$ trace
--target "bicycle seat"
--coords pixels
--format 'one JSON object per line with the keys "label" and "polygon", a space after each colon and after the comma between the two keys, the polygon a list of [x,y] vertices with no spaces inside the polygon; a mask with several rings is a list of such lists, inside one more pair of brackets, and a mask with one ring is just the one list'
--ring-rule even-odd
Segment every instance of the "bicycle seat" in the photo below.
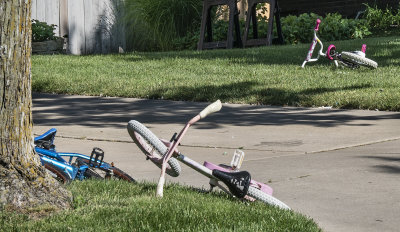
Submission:
{"label": "bicycle seat", "polygon": [[220,164],[221,165],[216,165],[210,162],[206,161],[204,161],[203,166],[207,167],[208,169],[212,170],[216,169],[224,172],[235,172],[235,170],[232,170],[232,168],[226,165]]}
{"label": "bicycle seat", "polygon": [[215,169],[212,172],[213,176],[214,176],[220,180],[225,184],[226,184],[229,189],[233,195],[239,198],[243,198],[247,193],[250,185],[251,178],[250,173],[246,171],[234,172],[226,172]]}
{"label": "bicycle seat", "polygon": [[54,141],[57,130],[55,128],[51,128],[51,129],[41,135],[34,138],[34,142],[36,146],[49,150],[53,150],[55,148]]}

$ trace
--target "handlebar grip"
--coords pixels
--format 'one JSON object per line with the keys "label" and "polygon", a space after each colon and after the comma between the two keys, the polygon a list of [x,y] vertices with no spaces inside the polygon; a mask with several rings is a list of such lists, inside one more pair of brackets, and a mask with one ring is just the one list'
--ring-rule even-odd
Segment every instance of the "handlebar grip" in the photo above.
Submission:
{"label": "handlebar grip", "polygon": [[222,107],[221,101],[219,100],[218,100],[213,103],[209,105],[199,113],[201,119],[205,118],[208,115],[215,112],[219,111]]}
{"label": "handlebar grip", "polygon": [[319,29],[319,26],[321,22],[321,20],[319,19],[316,20],[316,25],[314,29],[316,31],[320,30]]}
{"label": "handlebar grip", "polygon": [[362,47],[361,51],[364,53],[366,53],[366,48],[367,48],[366,44],[363,44]]}

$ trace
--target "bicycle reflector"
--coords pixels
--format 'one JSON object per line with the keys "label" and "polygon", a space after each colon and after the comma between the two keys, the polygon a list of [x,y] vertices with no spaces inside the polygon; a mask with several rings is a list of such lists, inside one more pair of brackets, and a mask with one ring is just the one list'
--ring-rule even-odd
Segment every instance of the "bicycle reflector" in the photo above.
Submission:
{"label": "bicycle reflector", "polygon": [[235,170],[239,170],[244,159],[245,154],[242,150],[236,149],[232,158],[231,165],[232,169]]}

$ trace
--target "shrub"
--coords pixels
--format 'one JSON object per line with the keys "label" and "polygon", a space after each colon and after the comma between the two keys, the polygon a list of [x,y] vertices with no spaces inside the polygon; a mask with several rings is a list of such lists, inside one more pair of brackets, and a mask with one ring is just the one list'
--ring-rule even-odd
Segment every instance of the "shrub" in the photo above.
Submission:
{"label": "shrub", "polygon": [[306,13],[299,16],[294,16],[290,15],[282,18],[282,30],[286,43],[294,44],[301,43],[306,43],[310,42],[313,36],[313,31],[316,21],[319,17],[322,21],[320,25],[318,34],[321,39],[326,41],[362,38],[371,34],[367,26],[366,20],[347,19],[342,17],[339,13],[331,14],[327,14],[325,18],[314,13],[308,14]]}
{"label": "shrub", "polygon": [[184,41],[183,45],[192,39],[185,38],[189,35],[194,35],[200,26],[202,5],[202,1],[196,0],[125,0],[125,13],[126,11],[125,21],[127,28],[127,38],[128,48],[135,50],[144,51],[161,50],[165,51],[174,49],[177,45],[177,41]]}
{"label": "shrub", "polygon": [[41,22],[38,20],[32,20],[32,41],[35,42],[40,42],[48,40],[55,40],[56,38],[54,31],[56,29],[56,25],[53,24],[49,25],[45,22]]}
{"label": "shrub", "polygon": [[382,9],[381,9],[376,6],[369,6],[368,4],[364,4],[366,5],[366,10],[363,17],[366,20],[369,27],[374,33],[379,33],[377,34],[385,33],[385,31],[388,31],[395,30],[398,32],[400,25],[400,5],[399,3],[399,8],[396,10],[390,8]]}
{"label": "shrub", "polygon": [[[201,19],[202,1],[194,0],[125,0],[125,11],[126,13],[125,22],[127,26],[127,45],[129,50],[147,51],[195,49],[199,40]],[[328,14],[324,17],[313,13],[296,16],[291,15],[281,18],[283,35],[286,44],[309,43],[313,36],[313,30],[317,17],[322,20],[318,34],[321,39],[327,41],[363,38],[374,33],[390,29],[399,29],[400,21],[400,10],[395,11],[390,9],[383,10],[366,5],[367,9],[362,19],[351,19],[343,18],[339,13]],[[228,26],[228,22],[223,19],[223,15],[227,14],[227,8],[215,7],[212,12],[212,18],[213,40],[216,41],[226,40]],[[265,17],[258,17],[258,33],[259,37],[265,37],[268,29]],[[263,15],[266,15],[267,8],[260,4],[257,7]],[[242,36],[244,31],[244,20],[240,20],[240,25]],[[248,33],[252,35],[252,27]],[[276,27],[273,32],[276,34]]]}
{"label": "shrub", "polygon": [[193,31],[189,31],[185,36],[173,39],[172,43],[173,45],[173,49],[176,50],[193,50],[197,49],[197,44],[199,40],[200,34],[200,30],[191,30]]}
{"label": "shrub", "polygon": [[[304,14],[297,16],[290,15],[282,18],[282,31],[286,44],[309,43],[313,37],[313,31],[316,21],[318,18],[322,20],[318,34],[321,39],[328,41],[361,38],[371,34],[371,33],[368,29],[366,20],[344,19],[339,13],[331,14],[327,14],[325,18],[316,14],[313,13],[309,14]],[[220,18],[216,17],[213,23],[213,41],[226,40],[226,36],[228,28],[228,23]],[[258,22],[258,35],[261,39],[267,35],[268,25],[264,22],[268,19],[259,15],[257,16]],[[260,3],[257,7],[261,10],[261,14],[266,15],[266,10]],[[242,36],[244,32],[244,21],[240,19],[240,28],[242,28]],[[252,35],[252,26],[249,29],[249,35]],[[274,31],[276,38],[276,27]]]}

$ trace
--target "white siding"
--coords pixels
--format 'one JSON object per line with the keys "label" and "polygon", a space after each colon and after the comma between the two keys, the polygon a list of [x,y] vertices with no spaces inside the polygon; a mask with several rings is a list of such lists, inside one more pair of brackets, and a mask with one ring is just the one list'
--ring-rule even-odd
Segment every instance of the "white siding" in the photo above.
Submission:
{"label": "white siding", "polygon": [[[54,24],[58,26],[55,32],[58,35],[68,33],[68,52],[76,55],[98,53],[103,53],[118,52],[118,47],[125,48],[124,29],[120,21],[122,14],[113,8],[114,6],[123,3],[123,0],[32,0],[32,19],[46,22],[49,24]],[[68,15],[66,17],[61,15]]]}

